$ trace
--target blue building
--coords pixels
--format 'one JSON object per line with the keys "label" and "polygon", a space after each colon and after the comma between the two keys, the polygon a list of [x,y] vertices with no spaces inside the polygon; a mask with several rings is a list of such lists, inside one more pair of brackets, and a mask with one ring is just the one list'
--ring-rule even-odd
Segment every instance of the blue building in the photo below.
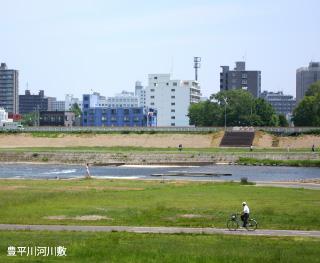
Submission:
{"label": "blue building", "polygon": [[110,107],[99,107],[99,96],[95,95],[83,94],[83,126],[92,127],[157,127],[157,110],[153,108],[135,107],[124,107],[120,108]]}

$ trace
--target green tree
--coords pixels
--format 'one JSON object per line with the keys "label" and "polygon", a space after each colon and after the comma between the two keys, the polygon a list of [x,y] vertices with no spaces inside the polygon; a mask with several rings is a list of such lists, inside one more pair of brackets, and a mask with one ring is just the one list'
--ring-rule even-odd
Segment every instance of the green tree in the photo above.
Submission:
{"label": "green tree", "polygon": [[316,82],[311,84],[308,90],[306,91],[305,96],[316,96],[316,94],[320,94],[320,80],[319,80]]}
{"label": "green tree", "polygon": [[216,94],[211,96],[211,98],[219,102],[220,108],[220,117],[219,126],[224,126],[225,120],[225,107],[226,106],[226,116],[227,126],[238,126],[240,125],[245,126],[250,125],[250,121],[249,116],[254,108],[254,100],[252,94],[241,90],[233,90],[229,91],[222,91]]}
{"label": "green tree", "polygon": [[297,126],[320,126],[320,93],[318,93],[314,95],[316,96],[305,96],[294,109],[293,112],[292,120],[294,121],[294,125]]}
{"label": "green tree", "polygon": [[192,104],[189,108],[188,112],[189,122],[190,125],[201,126],[205,127],[212,126],[217,126],[220,118],[221,113],[220,112],[219,105],[215,102],[213,102],[209,100],[201,102]]}
{"label": "green tree", "polygon": [[72,105],[71,110],[73,112],[74,112],[76,117],[82,116],[82,111],[77,102],[76,102]]}
{"label": "green tree", "polygon": [[23,114],[22,117],[21,124],[25,126],[34,126],[36,113],[34,110],[33,112],[31,112],[27,114]]}
{"label": "green tree", "polygon": [[289,124],[284,114],[278,114],[279,122],[279,126],[282,127],[288,127],[289,125]]}
{"label": "green tree", "polygon": [[276,118],[271,119],[275,114],[276,116],[275,110],[272,105],[268,103],[268,101],[262,98],[259,98],[255,100],[255,115],[256,113],[259,117],[260,116],[262,122],[262,126],[269,126],[267,125],[274,126],[270,123],[272,119],[272,123],[273,125]]}
{"label": "green tree", "polygon": [[269,123],[269,126],[274,127],[278,127],[279,125],[279,119],[278,115],[272,115]]}

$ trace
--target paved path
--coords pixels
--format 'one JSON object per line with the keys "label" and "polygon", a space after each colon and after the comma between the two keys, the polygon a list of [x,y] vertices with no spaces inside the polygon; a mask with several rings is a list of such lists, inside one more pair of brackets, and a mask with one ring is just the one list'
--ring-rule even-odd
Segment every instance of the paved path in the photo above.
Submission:
{"label": "paved path", "polygon": [[197,233],[216,234],[243,235],[266,236],[301,236],[316,237],[320,237],[320,231],[307,231],[285,230],[261,230],[249,231],[240,229],[235,231],[230,231],[227,229],[203,228],[191,228],[169,227],[136,227],[114,226],[73,226],[51,225],[24,225],[4,224],[0,224],[0,230],[39,230],[60,231],[65,230],[69,231],[100,232],[123,231],[133,232],[140,233],[179,233],[183,232],[186,233]]}

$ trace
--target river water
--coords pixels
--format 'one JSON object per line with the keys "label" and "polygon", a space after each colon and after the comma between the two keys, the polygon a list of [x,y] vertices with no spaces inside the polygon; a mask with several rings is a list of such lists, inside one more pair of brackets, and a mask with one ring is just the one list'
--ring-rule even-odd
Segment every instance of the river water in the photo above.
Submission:
{"label": "river water", "polygon": [[[141,167],[90,167],[90,173],[92,177],[104,179],[104,178],[115,179],[155,179],[160,178],[178,180],[205,180],[240,181],[242,177],[246,177],[250,181],[273,181],[308,178],[320,178],[320,168],[312,167],[284,167],[262,166],[243,166],[221,165],[214,166],[190,167],[151,167],[147,166]],[[86,173],[84,166],[52,166],[48,165],[44,166],[40,165],[0,165],[0,178],[14,178],[37,179],[55,179],[59,177],[61,179],[67,179],[77,177],[84,177]],[[232,176],[208,177],[189,177],[173,176],[155,177],[150,175],[155,174],[164,174],[172,172],[194,172],[217,173],[228,173]]]}

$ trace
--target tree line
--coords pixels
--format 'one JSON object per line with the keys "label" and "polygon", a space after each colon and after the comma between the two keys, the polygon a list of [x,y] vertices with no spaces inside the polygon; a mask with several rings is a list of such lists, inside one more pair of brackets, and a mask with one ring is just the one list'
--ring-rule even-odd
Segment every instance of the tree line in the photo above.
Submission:
{"label": "tree line", "polygon": [[222,91],[211,95],[209,100],[204,101],[197,103],[191,105],[188,110],[189,124],[191,125],[207,127],[210,126],[232,126],[270,126],[275,127],[280,126],[284,127],[289,125],[284,114],[276,114],[274,107],[266,100],[262,98],[253,98],[252,94],[241,90],[231,90],[229,91]]}

